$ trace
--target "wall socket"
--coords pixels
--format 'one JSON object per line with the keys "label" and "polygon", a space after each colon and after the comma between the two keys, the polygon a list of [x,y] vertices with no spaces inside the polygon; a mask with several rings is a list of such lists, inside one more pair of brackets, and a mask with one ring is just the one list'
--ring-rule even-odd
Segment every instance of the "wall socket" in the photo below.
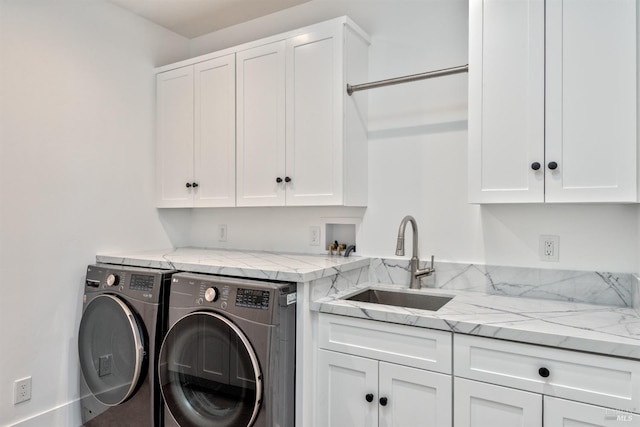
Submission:
{"label": "wall socket", "polygon": [[321,230],[320,226],[310,226],[309,229],[309,245],[314,246],[320,246]]}
{"label": "wall socket", "polygon": [[218,225],[218,241],[222,242],[226,242],[227,240],[227,225],[225,224],[221,224],[223,225]]}
{"label": "wall socket", "polygon": [[542,261],[559,262],[559,236],[555,235],[541,235],[539,242],[539,250],[540,260]]}
{"label": "wall socket", "polygon": [[25,378],[14,381],[14,405],[31,399],[32,381],[32,377],[29,376]]}

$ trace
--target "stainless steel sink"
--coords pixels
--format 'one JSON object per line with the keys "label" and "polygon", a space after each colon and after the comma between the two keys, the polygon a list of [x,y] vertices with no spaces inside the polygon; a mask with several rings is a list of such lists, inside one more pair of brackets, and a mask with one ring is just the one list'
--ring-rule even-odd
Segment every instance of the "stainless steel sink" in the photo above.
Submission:
{"label": "stainless steel sink", "polygon": [[450,301],[454,297],[430,295],[426,294],[390,291],[375,289],[367,289],[345,299],[349,300],[380,304],[402,307],[406,307],[433,311],[437,311]]}

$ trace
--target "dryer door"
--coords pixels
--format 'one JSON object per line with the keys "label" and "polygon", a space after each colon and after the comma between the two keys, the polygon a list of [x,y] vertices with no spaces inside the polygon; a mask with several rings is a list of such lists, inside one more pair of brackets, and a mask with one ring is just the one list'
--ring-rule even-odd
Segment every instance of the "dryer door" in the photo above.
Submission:
{"label": "dryer door", "polygon": [[161,347],[159,365],[159,376],[163,398],[170,413],[180,426],[221,426],[238,427],[251,426],[257,417],[262,397],[262,376],[256,355],[250,343],[243,332],[230,320],[216,313],[208,312],[196,312],[183,317],[170,328]]}
{"label": "dryer door", "polygon": [[96,297],[88,303],[84,310],[79,329],[78,345],[80,364],[83,376],[93,395],[105,405],[114,406],[126,401],[136,390],[138,385],[143,377],[146,358],[144,335],[142,325],[126,303],[114,295],[103,294]]}

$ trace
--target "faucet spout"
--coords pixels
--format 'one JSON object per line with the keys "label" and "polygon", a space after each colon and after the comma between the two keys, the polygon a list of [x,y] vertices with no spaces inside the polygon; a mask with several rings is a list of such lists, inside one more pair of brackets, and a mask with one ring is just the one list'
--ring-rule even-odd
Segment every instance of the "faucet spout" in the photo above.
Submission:
{"label": "faucet spout", "polygon": [[419,269],[418,246],[418,229],[416,220],[412,216],[408,215],[402,219],[399,228],[396,249],[396,256],[404,256],[404,244],[406,227],[408,223],[411,223],[413,233],[412,240],[413,248],[411,262],[411,271],[410,288],[415,289],[420,289],[420,277],[431,275],[435,271],[434,264],[434,256],[431,257],[431,266],[424,269]]}

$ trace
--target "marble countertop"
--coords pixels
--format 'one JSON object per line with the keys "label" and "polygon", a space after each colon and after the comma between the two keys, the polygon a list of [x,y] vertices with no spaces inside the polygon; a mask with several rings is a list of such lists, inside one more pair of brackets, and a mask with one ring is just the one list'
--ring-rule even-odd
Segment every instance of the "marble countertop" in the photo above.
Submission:
{"label": "marble countertop", "polygon": [[403,288],[404,291],[454,296],[455,297],[437,312],[345,300],[340,298],[349,296],[364,288],[399,289],[397,285],[364,284],[314,301],[311,305],[312,310],[321,312],[416,326],[488,337],[636,359],[640,359],[640,315],[635,309],[588,304],[494,295],[479,292],[426,288],[416,291]]}
{"label": "marble countertop", "polygon": [[276,253],[253,251],[238,251],[222,249],[180,248],[172,249],[110,254],[97,254],[95,262],[133,266],[172,269],[200,273],[217,274],[262,279],[296,282],[306,282],[363,267],[369,266],[369,258],[354,256],[347,257],[322,255],[311,255]]}

